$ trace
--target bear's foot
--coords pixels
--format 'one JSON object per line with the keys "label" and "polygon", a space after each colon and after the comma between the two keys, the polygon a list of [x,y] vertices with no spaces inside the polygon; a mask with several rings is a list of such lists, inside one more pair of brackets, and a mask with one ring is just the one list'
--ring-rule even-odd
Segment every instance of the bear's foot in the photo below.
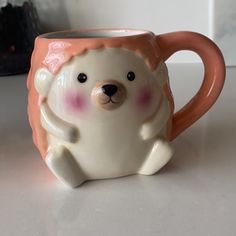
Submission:
{"label": "bear's foot", "polygon": [[48,152],[45,160],[48,167],[56,177],[68,186],[74,188],[78,186],[83,183],[86,179],[80,168],[78,164],[72,155],[66,147],[62,146],[58,146],[54,148],[53,148]]}
{"label": "bear's foot", "polygon": [[160,139],[155,142],[151,151],[142,165],[138,172],[138,174],[147,175],[152,175],[154,174],[164,166],[170,159],[173,153],[172,149],[167,141],[165,141]]}

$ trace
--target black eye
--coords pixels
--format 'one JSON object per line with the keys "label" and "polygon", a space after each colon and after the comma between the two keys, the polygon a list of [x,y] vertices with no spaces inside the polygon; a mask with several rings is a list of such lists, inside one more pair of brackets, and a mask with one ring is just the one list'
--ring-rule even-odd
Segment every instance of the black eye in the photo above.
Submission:
{"label": "black eye", "polygon": [[87,75],[83,73],[80,73],[77,78],[77,80],[81,83],[85,83],[87,79]]}
{"label": "black eye", "polygon": [[135,78],[135,73],[132,71],[131,71],[127,73],[127,78],[129,81],[133,81]]}

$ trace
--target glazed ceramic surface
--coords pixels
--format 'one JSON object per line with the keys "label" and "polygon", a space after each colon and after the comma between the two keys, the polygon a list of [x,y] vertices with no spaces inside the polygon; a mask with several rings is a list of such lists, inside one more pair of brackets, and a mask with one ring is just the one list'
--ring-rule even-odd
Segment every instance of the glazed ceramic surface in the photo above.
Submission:
{"label": "glazed ceramic surface", "polygon": [[[34,141],[47,165],[57,178],[71,187],[75,187],[87,180],[117,177],[134,174],[153,175],[171,159],[172,151],[169,142],[173,139],[205,113],[216,100],[223,86],[224,78],[224,63],[221,53],[214,43],[202,35],[189,32],[179,32],[156,36],[150,31],[122,30],[100,30],[61,32],[43,35],[37,38],[32,59],[32,66],[28,77],[29,99],[29,118],[33,133]],[[205,76],[201,87],[198,93],[188,104],[175,114],[173,99],[170,91],[168,74],[165,61],[172,53],[183,49],[187,49],[197,52],[201,57],[205,66]]]}

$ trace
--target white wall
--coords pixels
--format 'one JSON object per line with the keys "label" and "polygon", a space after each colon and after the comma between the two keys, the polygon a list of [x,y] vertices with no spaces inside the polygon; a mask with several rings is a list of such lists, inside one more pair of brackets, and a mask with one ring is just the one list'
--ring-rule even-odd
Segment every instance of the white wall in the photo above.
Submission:
{"label": "white wall", "polygon": [[[158,34],[161,33],[178,30],[188,30],[197,31],[202,33],[208,35],[208,1],[204,0],[161,0],[115,0],[81,0],[77,1],[68,1],[65,3],[68,15],[69,23],[72,28],[90,28],[113,27],[128,27],[148,29]],[[191,53],[182,53],[174,58],[175,62],[195,61],[199,59]]]}
{"label": "white wall", "polygon": [[223,52],[227,65],[234,66],[236,65],[236,1],[234,0],[210,0],[212,5],[212,18],[211,27],[212,31],[211,36],[215,42],[216,42]]}
{"label": "white wall", "polygon": [[[125,27],[142,28],[150,30],[158,34],[178,30],[187,30],[196,31],[211,37],[217,41],[224,50],[226,58],[229,53],[235,53],[231,50],[232,46],[227,46],[228,42],[224,34],[219,36],[218,31],[226,28],[221,22],[227,17],[226,13],[222,18],[218,17],[221,11],[230,8],[235,0],[148,0],[62,0],[35,0],[39,12],[40,18],[43,24],[49,31],[54,30],[59,30],[71,28],[75,29],[90,28],[119,27]],[[184,54],[183,52],[178,55],[171,58],[171,62],[195,62],[200,60],[195,54],[189,52]],[[218,9],[218,13],[212,12]],[[215,5],[215,8],[208,8]],[[227,7],[224,3],[228,3]]]}

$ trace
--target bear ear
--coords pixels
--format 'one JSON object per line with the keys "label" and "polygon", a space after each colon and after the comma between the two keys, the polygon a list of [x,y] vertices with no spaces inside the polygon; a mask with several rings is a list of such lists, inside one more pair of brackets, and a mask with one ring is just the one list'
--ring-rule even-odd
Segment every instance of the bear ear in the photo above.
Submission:
{"label": "bear ear", "polygon": [[165,85],[164,84],[168,81],[168,71],[165,63],[164,62],[160,62],[156,69],[155,69],[153,73],[154,73],[155,78],[157,79],[159,84],[161,87]]}
{"label": "bear ear", "polygon": [[35,75],[34,82],[35,87],[39,94],[43,96],[47,96],[48,92],[50,88],[51,83],[53,79],[53,75],[45,68],[38,69]]}

